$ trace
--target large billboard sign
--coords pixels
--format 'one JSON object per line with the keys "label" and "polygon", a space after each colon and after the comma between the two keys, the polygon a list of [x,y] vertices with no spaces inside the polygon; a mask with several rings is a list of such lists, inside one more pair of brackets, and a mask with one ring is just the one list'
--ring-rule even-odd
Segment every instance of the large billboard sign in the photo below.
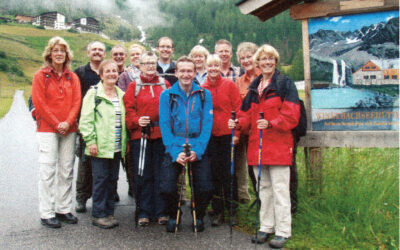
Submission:
{"label": "large billboard sign", "polygon": [[312,126],[314,131],[380,130],[399,130],[399,11],[387,11],[382,12],[368,13],[309,19],[308,25],[311,72],[311,104]]}

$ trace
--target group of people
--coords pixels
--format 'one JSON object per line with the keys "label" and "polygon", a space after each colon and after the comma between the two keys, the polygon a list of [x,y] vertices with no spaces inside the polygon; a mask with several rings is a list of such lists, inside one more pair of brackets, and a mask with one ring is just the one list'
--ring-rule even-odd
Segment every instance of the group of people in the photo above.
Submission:
{"label": "group of people", "polygon": [[[111,51],[111,59],[106,60],[106,46],[98,41],[91,42],[87,47],[88,64],[79,67],[72,73],[70,66],[73,55],[67,42],[62,37],[52,37],[43,53],[44,65],[33,77],[32,98],[36,113],[40,173],[39,186],[39,206],[42,225],[53,228],[61,228],[61,222],[75,224],[79,221],[73,214],[72,182],[75,153],[79,156],[75,211],[80,213],[85,212],[87,200],[92,197],[92,225],[108,229],[119,225],[114,215],[115,203],[119,201],[117,184],[121,162],[126,172],[129,185],[129,195],[136,198],[136,221],[139,226],[146,226],[153,222],[166,226],[166,232],[176,232],[181,223],[181,203],[185,196],[186,181],[185,171],[190,175],[189,182],[192,192],[193,231],[203,232],[207,207],[211,203],[210,217],[212,226],[218,226],[225,222],[224,211],[230,209],[231,225],[236,223],[237,203],[249,203],[248,180],[249,176],[261,201],[260,218],[260,227],[252,242],[262,244],[274,235],[269,244],[274,247],[282,247],[291,236],[291,200],[289,188],[295,149],[295,140],[291,131],[298,124],[300,113],[298,94],[293,81],[278,71],[279,53],[271,45],[265,44],[260,47],[250,42],[242,42],[237,49],[237,57],[242,67],[234,67],[231,61],[233,53],[231,43],[223,39],[216,42],[214,55],[201,45],[196,45],[187,56],[180,57],[175,63],[172,59],[174,44],[170,37],[160,37],[155,52],[148,51],[140,44],[132,44],[127,52],[123,45],[115,45]],[[125,68],[125,58],[130,56],[130,65]]]}

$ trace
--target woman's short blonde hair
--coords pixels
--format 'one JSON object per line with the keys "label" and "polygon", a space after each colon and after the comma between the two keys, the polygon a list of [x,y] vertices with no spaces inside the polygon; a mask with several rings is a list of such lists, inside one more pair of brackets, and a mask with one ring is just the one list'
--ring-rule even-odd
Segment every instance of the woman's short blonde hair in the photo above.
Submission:
{"label": "woman's short blonde hair", "polygon": [[142,53],[146,51],[146,48],[143,46],[139,44],[135,43],[131,45],[130,44],[129,51],[134,48],[137,48],[141,50],[142,52]]}
{"label": "woman's short blonde hair", "polygon": [[272,46],[268,44],[264,44],[257,50],[253,57],[253,61],[258,65],[259,60],[263,54],[270,55],[274,56],[276,63],[276,65],[278,65],[280,58],[278,51]]}
{"label": "woman's short blonde hair", "polygon": [[238,45],[236,53],[237,59],[239,61],[240,61],[240,57],[243,53],[248,52],[249,52],[253,55],[255,54],[258,48],[258,47],[255,43],[249,42],[243,42]]}
{"label": "woman's short blonde hair", "polygon": [[201,55],[206,57],[206,58],[210,55],[209,51],[203,46],[201,45],[197,45],[195,46],[194,46],[190,52],[189,57],[193,58],[194,55]]}
{"label": "woman's short blonde hair", "polygon": [[113,60],[111,59],[107,59],[107,60],[102,61],[99,66],[99,75],[102,76],[104,71],[104,67],[110,64],[115,64],[118,69],[117,63]]}
{"label": "woman's short blonde hair", "polygon": [[62,45],[65,47],[66,55],[65,61],[63,65],[64,70],[65,69],[70,69],[72,60],[73,60],[73,54],[67,42],[62,38],[58,36],[51,38],[48,42],[48,44],[45,49],[42,55],[44,62],[44,66],[51,66],[52,64],[51,53],[53,49],[56,45]]}
{"label": "woman's short blonde hair", "polygon": [[207,57],[206,65],[207,65],[214,63],[218,63],[221,67],[222,63],[222,62],[220,58],[217,54],[212,54]]}

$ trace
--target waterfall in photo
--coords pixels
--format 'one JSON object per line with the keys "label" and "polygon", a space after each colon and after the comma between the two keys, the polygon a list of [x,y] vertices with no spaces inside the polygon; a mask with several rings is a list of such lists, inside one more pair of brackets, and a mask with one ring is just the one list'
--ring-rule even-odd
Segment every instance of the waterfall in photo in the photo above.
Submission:
{"label": "waterfall in photo", "polygon": [[346,86],[346,65],[344,60],[341,60],[341,74],[340,79],[339,86],[342,87]]}
{"label": "waterfall in photo", "polygon": [[142,26],[139,25],[137,26],[139,30],[141,33],[141,37],[139,41],[139,42],[144,43],[146,39],[146,35]]}
{"label": "waterfall in photo", "polygon": [[336,85],[339,85],[339,79],[338,68],[337,61],[332,59],[331,61],[333,65],[332,79],[332,83]]}

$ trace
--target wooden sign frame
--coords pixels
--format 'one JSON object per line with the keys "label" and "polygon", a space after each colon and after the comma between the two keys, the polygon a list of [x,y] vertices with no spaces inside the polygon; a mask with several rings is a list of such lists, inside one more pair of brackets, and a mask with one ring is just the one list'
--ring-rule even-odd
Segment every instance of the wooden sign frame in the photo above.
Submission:
{"label": "wooden sign frame", "polygon": [[312,127],[311,112],[311,82],[310,59],[309,37],[308,28],[308,19],[311,18],[329,16],[336,16],[359,13],[376,12],[390,10],[398,10],[399,6],[397,1],[389,0],[350,0],[346,1],[332,0],[322,2],[321,1],[310,3],[305,3],[301,5],[294,5],[291,9],[291,17],[297,20],[301,19],[302,24],[304,71],[305,87],[305,104],[307,113],[308,125],[309,130],[306,136],[301,139],[299,145],[305,147],[375,147],[386,148],[390,147],[399,148],[399,131],[384,130],[374,131],[313,131]]}

